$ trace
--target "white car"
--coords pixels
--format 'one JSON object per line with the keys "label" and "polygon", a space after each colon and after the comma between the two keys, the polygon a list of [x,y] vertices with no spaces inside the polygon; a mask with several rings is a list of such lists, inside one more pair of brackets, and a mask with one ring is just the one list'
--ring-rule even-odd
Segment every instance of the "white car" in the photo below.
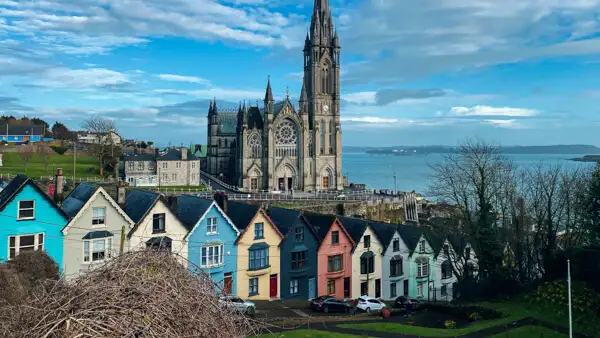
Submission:
{"label": "white car", "polygon": [[377,299],[373,297],[367,296],[362,296],[357,299],[355,306],[359,309],[368,313],[369,313],[373,311],[380,311],[387,306],[384,303]]}
{"label": "white car", "polygon": [[255,303],[250,301],[244,300],[239,297],[235,296],[223,296],[219,298],[219,304],[248,315],[250,316],[254,316],[256,309]]}

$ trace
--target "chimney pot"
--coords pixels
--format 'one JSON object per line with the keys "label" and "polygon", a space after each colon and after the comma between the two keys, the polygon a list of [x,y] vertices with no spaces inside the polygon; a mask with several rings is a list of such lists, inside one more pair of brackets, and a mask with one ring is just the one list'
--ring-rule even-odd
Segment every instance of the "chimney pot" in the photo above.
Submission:
{"label": "chimney pot", "polygon": [[117,204],[122,207],[124,206],[126,197],[126,190],[124,182],[120,180],[118,183],[117,192]]}
{"label": "chimney pot", "polygon": [[187,161],[187,149],[183,147],[180,148],[181,156],[182,161]]}
{"label": "chimney pot", "polygon": [[222,192],[218,192],[214,194],[214,199],[217,203],[224,213],[228,213],[228,197],[226,193]]}
{"label": "chimney pot", "polygon": [[63,200],[64,188],[64,180],[62,168],[57,168],[57,173],[55,179],[55,189],[53,199],[55,203],[60,204],[61,204]]}

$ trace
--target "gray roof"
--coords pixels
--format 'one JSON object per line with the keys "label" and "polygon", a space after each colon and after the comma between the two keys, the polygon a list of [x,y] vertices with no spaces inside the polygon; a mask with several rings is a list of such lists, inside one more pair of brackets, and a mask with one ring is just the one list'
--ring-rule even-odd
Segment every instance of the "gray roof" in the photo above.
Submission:
{"label": "gray roof", "polygon": [[385,251],[389,245],[394,235],[397,231],[398,226],[397,224],[393,224],[378,222],[369,222],[370,225],[380,241]]}
{"label": "gray roof", "polygon": [[43,197],[63,216],[67,219],[68,217],[63,210],[56,205],[56,203],[30,179],[26,175],[19,174],[9,182],[0,193],[0,211],[2,211],[18,194],[26,185],[30,185],[32,187]]}
{"label": "gray roof", "polygon": [[252,129],[255,128],[259,129],[263,129],[264,125],[263,121],[263,117],[261,111],[258,106],[248,108],[248,128]]}
{"label": "gray roof", "polygon": [[[179,149],[169,149],[166,153],[162,155],[157,158],[158,161],[182,161],[181,152]],[[186,152],[187,150],[187,159],[188,161],[199,160],[189,149],[185,149]]]}
{"label": "gray roof", "polygon": [[135,154],[133,155],[127,156],[125,157],[125,161],[155,161],[156,159],[157,158],[153,155],[149,154]]}
{"label": "gray roof", "polygon": [[260,206],[242,203],[239,203],[228,201],[226,214],[234,224],[239,230],[244,230],[249,224],[252,219],[253,219],[260,209]]}
{"label": "gray roof", "polygon": [[42,135],[43,131],[43,127],[38,125],[32,125],[34,124],[26,125],[4,124],[0,126],[0,136],[17,136],[15,135],[22,136],[20,135],[27,136],[33,135],[37,136]]}
{"label": "gray roof", "polygon": [[422,234],[422,230],[419,227],[408,225],[403,224],[398,226],[398,231],[401,237],[405,242],[409,248],[411,252],[414,251]]}
{"label": "gray roof", "polygon": [[67,215],[71,218],[75,217],[81,209],[88,201],[92,197],[99,187],[91,183],[84,182],[75,187],[64,201],[63,205],[63,209]]}
{"label": "gray roof", "polygon": [[279,230],[285,236],[287,235],[290,229],[294,224],[298,218],[302,216],[301,212],[297,210],[272,207],[267,210],[267,214],[271,219]]}
{"label": "gray roof", "polygon": [[[124,210],[131,220],[137,224],[151,209],[156,203],[160,199],[161,195],[157,193],[147,190],[137,189],[133,189],[127,194],[124,207]],[[135,230],[135,226],[131,231]]]}
{"label": "gray roof", "polygon": [[303,214],[318,235],[320,242],[324,239],[328,232],[336,217],[336,215],[328,214],[323,214],[308,212],[304,212]]}
{"label": "gray roof", "polygon": [[368,221],[361,219],[349,217],[342,216],[338,216],[338,218],[356,245],[360,242],[360,240],[363,235],[367,225]]}
{"label": "gray roof", "polygon": [[193,228],[204,214],[213,202],[213,199],[206,199],[190,195],[182,195],[177,198],[177,215],[189,232]]}
{"label": "gray roof", "polygon": [[230,134],[235,135],[237,128],[237,113],[231,112],[219,112],[218,115],[219,134]]}

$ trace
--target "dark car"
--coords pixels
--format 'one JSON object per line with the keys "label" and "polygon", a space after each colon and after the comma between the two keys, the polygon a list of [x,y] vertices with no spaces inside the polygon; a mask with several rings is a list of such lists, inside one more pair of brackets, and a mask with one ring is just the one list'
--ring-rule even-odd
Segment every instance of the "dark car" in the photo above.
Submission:
{"label": "dark car", "polygon": [[416,310],[420,308],[422,306],[421,305],[420,301],[414,298],[405,296],[399,296],[395,301],[393,307],[395,308],[399,308],[404,309],[406,303],[408,299],[410,299],[412,304],[412,310]]}
{"label": "dark car", "polygon": [[313,309],[316,311],[321,311],[326,313],[333,312],[342,312],[346,313],[351,311],[352,306],[344,301],[333,298],[327,298],[316,302]]}
{"label": "dark car", "polygon": [[313,310],[316,309],[318,303],[320,303],[327,299],[332,298],[334,297],[323,295],[325,296],[320,296],[310,299],[309,298],[310,306]]}

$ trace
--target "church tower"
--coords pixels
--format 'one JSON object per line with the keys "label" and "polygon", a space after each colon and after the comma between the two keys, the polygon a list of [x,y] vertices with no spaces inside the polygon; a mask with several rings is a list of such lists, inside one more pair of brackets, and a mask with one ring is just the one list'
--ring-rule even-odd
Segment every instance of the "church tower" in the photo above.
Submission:
{"label": "church tower", "polygon": [[311,132],[310,155],[314,154],[310,161],[310,182],[314,189],[321,190],[343,189],[342,163],[341,158],[342,153],[340,115],[340,48],[338,35],[334,27],[330,10],[328,0],[315,0],[310,29],[306,37],[304,51],[304,77],[303,88],[306,92],[307,99],[305,103]]}

